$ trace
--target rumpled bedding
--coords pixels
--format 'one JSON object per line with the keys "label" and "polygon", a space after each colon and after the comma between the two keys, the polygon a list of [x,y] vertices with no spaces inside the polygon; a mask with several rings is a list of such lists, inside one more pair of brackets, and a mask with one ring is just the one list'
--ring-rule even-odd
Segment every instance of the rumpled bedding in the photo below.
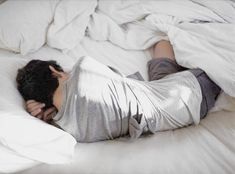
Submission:
{"label": "rumpled bedding", "polygon": [[[32,15],[30,22],[26,22],[18,28],[17,37],[13,36],[16,32],[11,28],[16,16],[5,16],[14,18],[3,24],[9,25],[12,30],[5,28],[4,32],[0,31],[0,46],[3,50],[7,44],[7,50],[16,51],[29,57],[28,51],[36,51],[43,43],[53,48],[61,50],[64,54],[72,55],[75,47],[78,54],[73,54],[79,58],[83,53],[82,47],[79,46],[84,39],[100,42],[107,41],[123,49],[133,51],[147,50],[154,44],[162,39],[170,40],[174,48],[177,62],[181,65],[190,68],[201,68],[222,88],[224,92],[221,96],[215,111],[223,109],[230,111],[234,111],[235,105],[234,99],[235,95],[235,42],[234,38],[235,34],[235,2],[232,0],[220,0],[216,1],[208,0],[182,0],[178,1],[172,0],[144,0],[115,0],[111,1],[103,0],[91,0],[87,1],[77,0],[48,0],[48,3],[53,2],[51,8],[45,8],[38,18],[38,13],[34,14],[40,22]],[[11,153],[8,160],[14,159],[22,162],[15,168],[31,163],[35,164],[38,163],[37,158],[27,159],[27,151],[22,151],[22,156],[15,157],[15,154]],[[38,22],[39,26],[43,26],[43,30],[38,31],[37,29],[29,31],[34,26],[34,22]],[[15,171],[10,167],[2,164],[5,168],[0,167],[4,171]],[[42,56],[52,56],[47,50]],[[4,146],[0,146],[1,151],[5,151]],[[30,14],[25,14],[30,18]],[[16,44],[17,49],[13,49]],[[48,158],[42,162],[47,162]],[[37,37],[40,37],[40,43]],[[26,0],[21,2],[27,3]],[[3,43],[1,41],[9,41]],[[24,157],[25,161],[21,161]],[[2,5],[8,1],[1,4]]]}
{"label": "rumpled bedding", "polygon": [[[221,87],[226,94],[235,97],[235,61],[234,57],[235,47],[234,48],[235,41],[232,36],[235,36],[235,2],[228,0],[221,1],[201,0],[187,0],[175,1],[171,0],[163,1],[142,1],[138,0],[128,1],[117,0],[113,1],[102,0],[98,1],[93,0],[89,1],[62,1],[56,8],[54,21],[47,32],[48,44],[52,47],[57,48],[67,52],[80,42],[85,35],[96,41],[109,41],[114,44],[128,50],[145,50],[161,39],[169,39],[173,45],[177,61],[179,64],[188,68],[202,68],[209,76],[213,80]],[[75,6],[80,6],[79,10],[74,10]]]}

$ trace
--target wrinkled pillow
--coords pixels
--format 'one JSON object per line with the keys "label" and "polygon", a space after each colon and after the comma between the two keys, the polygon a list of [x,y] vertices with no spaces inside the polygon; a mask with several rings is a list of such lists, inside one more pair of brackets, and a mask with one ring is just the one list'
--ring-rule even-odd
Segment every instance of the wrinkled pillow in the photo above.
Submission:
{"label": "wrinkled pillow", "polygon": [[[15,80],[18,68],[23,67],[29,60],[22,56],[5,51],[0,50],[0,82],[1,80],[0,91],[1,95],[0,100],[0,150],[8,149],[5,153],[5,157],[0,158],[0,167],[0,171],[13,171],[21,168],[20,164],[18,165],[14,165],[14,161],[16,161],[20,158],[25,158],[26,160],[22,161],[22,168],[28,165],[26,164],[34,164],[34,162],[41,163],[55,164],[71,162],[76,142],[74,138],[69,134],[30,115],[25,111],[24,102],[16,87],[16,82]],[[50,54],[49,50],[44,48],[44,52]],[[1,165],[7,162],[9,166],[1,166]],[[41,53],[34,57],[40,58]],[[14,153],[14,155],[8,154],[10,153]]]}
{"label": "wrinkled pillow", "polygon": [[48,27],[52,20],[55,7],[57,3],[57,0],[36,1],[22,0],[8,0],[0,5],[0,48],[9,50],[20,53],[24,55],[30,52],[33,52],[39,49],[46,41],[46,36]]}

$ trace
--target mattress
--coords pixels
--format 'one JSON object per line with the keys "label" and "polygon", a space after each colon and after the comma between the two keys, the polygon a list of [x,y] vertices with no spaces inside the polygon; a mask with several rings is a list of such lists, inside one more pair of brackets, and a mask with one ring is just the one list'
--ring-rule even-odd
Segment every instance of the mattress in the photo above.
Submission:
{"label": "mattress", "polygon": [[[77,143],[73,162],[69,164],[55,165],[41,164],[26,170],[17,173],[19,174],[33,174],[40,173],[51,174],[55,173],[60,174],[68,173],[73,174],[86,174],[90,173],[95,174],[108,174],[112,173],[117,174],[127,174],[172,173],[214,173],[234,173],[235,169],[235,145],[234,141],[235,137],[235,112],[220,111],[211,113],[196,126],[194,125],[176,130],[160,132],[153,135],[147,135],[135,140],[131,140],[127,137],[122,138],[110,141],[106,141],[94,143]],[[138,71],[147,79],[147,69],[146,64],[150,57],[148,51],[128,51],[123,49],[108,42],[94,41],[85,37],[82,42],[73,49],[66,53],[76,62],[76,59],[84,55],[88,55],[105,64],[110,65],[118,69],[126,75]],[[42,49],[38,52],[33,54],[34,58],[38,55],[47,55],[48,58],[53,51],[53,49],[47,47]]]}

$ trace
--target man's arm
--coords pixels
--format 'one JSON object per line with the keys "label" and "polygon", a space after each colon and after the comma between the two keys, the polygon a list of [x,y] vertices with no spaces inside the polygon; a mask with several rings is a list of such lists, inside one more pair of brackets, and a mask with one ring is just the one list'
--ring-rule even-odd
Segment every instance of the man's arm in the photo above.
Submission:
{"label": "man's arm", "polygon": [[152,54],[153,58],[152,56],[153,59],[162,58],[169,58],[173,60],[174,61],[175,61],[175,57],[174,53],[173,48],[170,42],[165,40],[162,40],[158,42],[153,46],[153,54],[152,52],[153,56]]}

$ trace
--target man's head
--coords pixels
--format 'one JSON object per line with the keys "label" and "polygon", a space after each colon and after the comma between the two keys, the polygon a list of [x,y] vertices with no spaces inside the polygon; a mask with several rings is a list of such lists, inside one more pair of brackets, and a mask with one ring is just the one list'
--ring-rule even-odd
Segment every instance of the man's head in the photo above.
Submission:
{"label": "man's head", "polygon": [[18,89],[22,96],[23,96],[24,100],[28,100],[32,99],[45,104],[47,108],[53,106],[53,95],[55,91],[59,85],[58,77],[54,74],[52,69],[59,72],[63,72],[63,69],[54,61],[53,61],[31,60],[26,66],[21,69],[18,70],[18,73],[16,78],[17,84]]}

